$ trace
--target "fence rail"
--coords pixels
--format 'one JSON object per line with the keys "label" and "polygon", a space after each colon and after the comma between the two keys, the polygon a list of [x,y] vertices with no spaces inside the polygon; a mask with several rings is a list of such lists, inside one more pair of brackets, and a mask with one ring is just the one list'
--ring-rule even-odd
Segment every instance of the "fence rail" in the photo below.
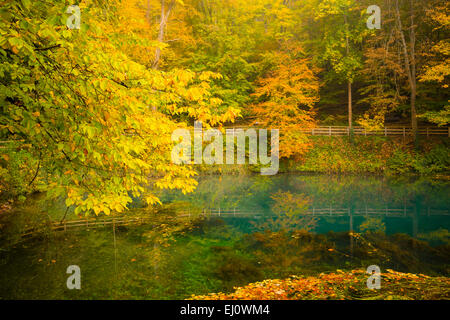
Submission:
{"label": "fence rail", "polygon": [[[364,136],[411,136],[413,132],[412,128],[392,126],[376,130],[371,130],[361,127],[353,127],[350,131],[350,128],[346,126],[321,126],[313,128],[299,128],[298,131],[308,135],[317,136],[349,136],[351,132],[355,135]],[[450,137],[450,127],[422,127],[417,130],[418,135],[429,137],[436,136],[445,136]],[[223,127],[223,129],[233,130],[233,133],[235,130],[264,129],[257,126],[253,127],[245,126],[237,126],[233,127]],[[0,149],[8,148],[8,144],[15,142],[23,142],[23,140],[19,141],[7,140],[5,141],[0,141]],[[190,128],[191,133],[193,133],[195,129]]]}
{"label": "fence rail", "polygon": [[[354,135],[367,136],[402,136],[404,137],[412,135],[413,131],[411,127],[396,127],[394,126],[376,130],[369,130],[363,127],[353,127],[351,131],[348,126],[321,126],[313,128],[299,128],[298,131],[307,134],[315,136],[348,136],[352,131]],[[422,127],[417,129],[417,134],[428,137],[435,136],[445,136],[450,137],[450,127]],[[225,129],[244,130],[251,129],[252,127],[225,127]]]}

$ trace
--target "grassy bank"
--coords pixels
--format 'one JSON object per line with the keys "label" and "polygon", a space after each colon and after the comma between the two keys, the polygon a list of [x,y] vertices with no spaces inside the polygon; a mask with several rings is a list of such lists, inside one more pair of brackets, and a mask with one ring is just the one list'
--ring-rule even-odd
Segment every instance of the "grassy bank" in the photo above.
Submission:
{"label": "grassy bank", "polygon": [[381,137],[328,137],[311,137],[312,146],[302,159],[288,161],[286,170],[327,173],[374,173],[397,174],[447,174],[450,170],[450,146],[448,138],[439,138],[419,141],[417,145],[412,141],[401,138]]}
{"label": "grassy bank", "polygon": [[[310,138],[311,147],[302,156],[288,159],[281,158],[279,172],[300,172],[334,174],[338,173],[351,174],[360,174],[364,173],[394,175],[432,175],[446,178],[450,176],[450,140],[446,137],[436,137],[428,139],[423,138],[416,143],[410,138],[374,136],[356,136],[352,137],[344,136],[315,136]],[[260,173],[260,165],[224,165],[197,165],[196,169],[202,174],[244,174],[250,172]]]}

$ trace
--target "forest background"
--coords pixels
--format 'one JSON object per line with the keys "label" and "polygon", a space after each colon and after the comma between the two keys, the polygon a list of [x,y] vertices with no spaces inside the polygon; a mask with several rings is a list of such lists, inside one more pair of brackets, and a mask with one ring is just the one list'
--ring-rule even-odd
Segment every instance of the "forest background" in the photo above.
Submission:
{"label": "forest background", "polygon": [[[171,133],[177,128],[190,126],[197,120],[214,127],[241,125],[280,129],[280,154],[284,162],[283,170],[322,172],[447,174],[450,163],[448,138],[423,139],[415,134],[420,126],[447,126],[449,121],[449,3],[444,0],[423,1],[411,0],[158,0],[93,0],[74,2],[51,0],[21,1],[0,1],[0,126],[1,148],[0,187],[2,200],[24,200],[26,195],[36,190],[45,191],[50,198],[65,197],[67,206],[75,206],[75,212],[111,213],[123,211],[134,197],[143,196],[149,205],[160,203],[151,188],[177,188],[185,192],[193,192],[197,183],[194,178],[199,168],[175,165],[169,159],[172,148]],[[321,126],[362,126],[370,131],[392,125],[412,127],[412,135],[402,139],[378,137],[310,137],[297,130]],[[366,21],[371,15],[366,9],[374,4],[381,8],[381,29],[368,29]],[[72,5],[80,7],[80,29],[66,26],[74,13],[66,10]]]}

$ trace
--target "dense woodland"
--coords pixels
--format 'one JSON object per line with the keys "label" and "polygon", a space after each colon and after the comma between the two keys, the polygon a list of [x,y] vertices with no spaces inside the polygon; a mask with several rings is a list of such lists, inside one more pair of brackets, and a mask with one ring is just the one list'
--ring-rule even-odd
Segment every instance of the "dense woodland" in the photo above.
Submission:
{"label": "dense woodland", "polygon": [[[391,125],[407,125],[415,132],[422,125],[447,126],[449,121],[449,2],[444,0],[421,1],[415,0],[120,0],[91,0],[75,2],[51,0],[0,1],[0,135],[1,139],[0,195],[3,200],[22,197],[35,190],[46,191],[50,198],[65,197],[67,206],[76,206],[75,212],[111,213],[123,211],[134,197],[143,196],[150,206],[160,201],[147,187],[149,176],[155,188],[177,188],[187,192],[194,191],[196,170],[193,166],[178,166],[171,162],[171,134],[176,128],[192,126],[195,120],[201,120],[205,126],[220,127],[235,123],[280,129],[280,157],[299,161],[311,150],[312,140],[295,129],[326,125],[362,126],[369,130]],[[381,8],[381,28],[368,29],[367,21],[373,13],[366,11],[373,4]],[[442,148],[420,167],[425,168],[438,157],[445,163],[437,165],[440,170],[448,170],[448,147]],[[398,153],[394,165],[400,171],[412,163],[408,153]],[[348,141],[335,140],[335,145],[322,146],[325,155],[340,147],[352,148]],[[74,11],[67,11],[72,4],[80,7],[80,28],[74,28]],[[306,170],[323,171],[329,165],[305,162]],[[365,142],[354,151],[359,154],[374,149]],[[382,142],[379,151],[394,149]],[[387,159],[397,151],[390,150]]]}
{"label": "dense woodland", "polygon": [[[441,0],[0,0],[0,299],[274,299],[450,299],[450,235],[449,231],[450,117],[449,75],[450,71],[449,1]],[[259,175],[265,165],[260,152],[258,161],[242,164],[200,163],[179,165],[173,162],[173,149],[181,143],[172,138],[176,129],[192,129],[199,120],[205,129],[253,128],[279,129],[279,176]],[[72,266],[81,272],[82,291],[70,286]],[[367,280],[376,277],[382,284],[373,288]],[[401,127],[403,134],[386,134],[395,127]],[[331,134],[331,128],[347,133],[339,136]],[[329,135],[313,134],[328,127]],[[250,161],[251,146],[244,151]],[[227,139],[222,151],[230,151]]]}

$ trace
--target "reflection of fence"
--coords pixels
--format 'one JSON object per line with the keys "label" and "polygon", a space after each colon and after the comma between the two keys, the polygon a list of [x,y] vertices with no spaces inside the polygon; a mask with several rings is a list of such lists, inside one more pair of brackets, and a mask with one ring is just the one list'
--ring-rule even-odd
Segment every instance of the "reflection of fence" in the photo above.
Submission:
{"label": "reflection of fence", "polygon": [[[75,220],[69,220],[61,222],[53,222],[39,227],[27,229],[21,236],[25,238],[47,231],[63,231],[101,227],[109,225],[117,226],[138,225],[142,225],[152,222],[153,216],[141,217],[132,217],[122,216],[116,217],[110,216],[102,218],[90,218]],[[380,216],[401,217],[414,216],[414,209],[405,207],[401,209],[385,208],[380,209],[368,208],[361,209],[337,208],[332,207],[320,208],[312,207],[305,211],[303,215],[320,216]],[[270,214],[259,209],[251,210],[244,210],[237,208],[229,209],[211,208],[201,210],[179,212],[178,217],[214,216],[223,217],[258,218],[264,216],[274,216]],[[441,216],[450,215],[449,210],[445,210],[426,208],[420,212],[421,215],[434,216]]]}
{"label": "reflection of fence", "polygon": [[45,230],[58,231],[66,231],[70,229],[77,229],[84,228],[86,229],[110,225],[120,226],[133,225],[139,225],[148,223],[151,219],[151,217],[128,217],[124,216],[118,217],[111,217],[99,218],[90,218],[75,220],[66,220],[62,222],[52,222],[44,226],[35,228],[31,228],[25,231],[22,236],[25,237],[41,232]]}
{"label": "reflection of fence", "polygon": [[[341,208],[331,207],[319,208],[313,207],[300,214],[318,216],[368,216],[372,215],[379,216],[385,216],[400,217],[409,216],[414,214],[414,209],[405,207],[403,208],[356,208],[352,209],[348,208]],[[226,216],[234,216],[238,217],[271,215],[260,211],[262,209],[248,210],[243,210],[235,208],[231,209],[222,209],[220,208],[216,209],[213,208],[209,209],[204,209],[201,215]],[[417,213],[422,215],[433,216],[441,216],[450,215],[449,210],[445,210],[429,208],[426,208]]]}
{"label": "reflection of fence", "polygon": [[[382,129],[374,130],[368,130],[362,127],[353,127],[352,131],[354,135],[369,136],[377,135],[380,136],[402,136],[404,137],[412,135],[412,128],[406,127],[386,127]],[[346,126],[320,126],[313,128],[299,128],[298,131],[311,135],[318,136],[341,136],[350,135],[351,130]],[[423,127],[417,129],[417,134],[429,137],[432,136],[445,136],[450,137],[450,127]],[[233,127],[227,128],[224,129],[240,129],[247,130],[253,127]]]}
{"label": "reflection of fence", "polygon": [[[420,210],[405,207],[401,208],[358,208],[337,208],[330,206],[332,207],[320,208],[312,207],[299,215],[305,216],[309,215],[315,217],[347,217],[349,221],[349,230],[353,232],[353,220],[355,216],[368,217],[374,216],[379,217],[383,216],[388,217],[408,218],[412,220],[412,233],[414,237],[418,234],[418,216],[445,216],[450,215],[449,210],[443,210],[439,209],[427,208]],[[275,215],[265,213],[260,210],[242,210],[234,208],[234,209],[223,210],[221,208],[217,209],[204,209],[202,214],[206,216],[232,217],[239,218],[260,218],[264,216],[270,217]],[[351,237],[351,244],[353,240]]]}

